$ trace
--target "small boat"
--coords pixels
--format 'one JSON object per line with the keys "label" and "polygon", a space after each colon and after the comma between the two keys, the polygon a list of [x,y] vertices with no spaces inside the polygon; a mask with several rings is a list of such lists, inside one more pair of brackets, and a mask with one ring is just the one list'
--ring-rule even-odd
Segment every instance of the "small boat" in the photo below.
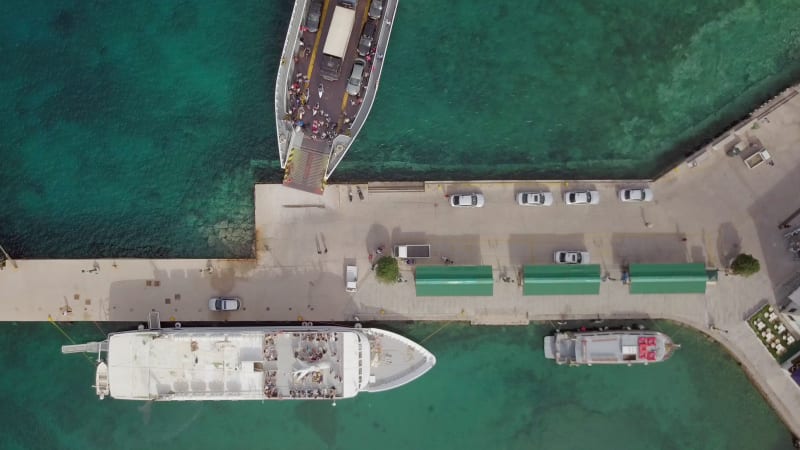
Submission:
{"label": "small boat", "polygon": [[546,359],[554,359],[557,364],[581,365],[604,364],[646,364],[667,360],[679,346],[673,342],[669,336],[659,332],[642,330],[638,331],[619,330],[613,331],[560,332],[544,338],[544,351]]}

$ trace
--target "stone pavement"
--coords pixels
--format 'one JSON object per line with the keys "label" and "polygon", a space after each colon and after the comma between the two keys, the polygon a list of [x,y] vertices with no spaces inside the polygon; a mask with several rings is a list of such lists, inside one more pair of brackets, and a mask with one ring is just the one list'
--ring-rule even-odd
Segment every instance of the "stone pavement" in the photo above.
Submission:
{"label": "stone pavement", "polygon": [[[775,164],[748,169],[740,157],[729,157],[718,150],[709,150],[695,168],[682,164],[652,184],[656,201],[645,204],[623,204],[616,199],[617,190],[630,184],[621,182],[428,182],[424,192],[371,192],[362,184],[365,199],[360,201],[352,186],[332,185],[322,197],[274,185],[255,186],[256,260],[22,260],[0,272],[0,316],[7,320],[46,320],[143,321],[149,311],[157,309],[165,320],[196,321],[349,321],[358,316],[360,320],[462,320],[485,324],[588,318],[662,318],[675,320],[710,333],[734,355],[795,434],[800,435],[800,390],[764,349],[743,320],[765,302],[776,304],[784,299],[785,286],[798,279],[798,262],[791,259],[778,225],[800,207],[800,95],[763,118],[747,124],[736,133],[742,138],[757,138],[769,149]],[[562,249],[588,250],[604,272],[619,280],[622,265],[634,262],[704,262],[710,267],[725,267],[740,250],[752,254],[762,261],[762,272],[748,279],[724,276],[703,295],[630,295],[620,282],[603,282],[599,296],[523,297],[517,274],[524,264],[550,264],[553,251]],[[443,255],[462,265],[485,264],[493,267],[496,282],[494,297],[416,298],[411,266],[402,267],[402,276],[410,282],[387,286],[376,282],[369,256],[378,246],[402,243],[431,243],[434,257],[418,263],[440,264]],[[515,204],[514,193],[530,189],[549,189],[557,199],[552,207],[521,207]],[[598,206],[566,206],[563,201],[564,191],[591,187],[600,191],[601,200]],[[479,190],[486,196],[486,207],[478,209],[451,208],[445,195]],[[242,297],[244,310],[226,313],[208,312],[208,297],[223,294]],[[358,293],[348,295],[343,288],[346,264],[357,264],[359,271]],[[513,283],[500,282],[502,276],[511,276]],[[349,201],[348,190],[353,188],[353,202]],[[728,332],[708,330],[711,325]]]}

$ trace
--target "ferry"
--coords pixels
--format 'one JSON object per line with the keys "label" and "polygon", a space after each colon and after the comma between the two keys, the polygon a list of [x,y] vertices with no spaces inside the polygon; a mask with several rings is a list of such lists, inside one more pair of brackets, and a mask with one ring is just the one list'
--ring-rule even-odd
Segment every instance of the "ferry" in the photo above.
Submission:
{"label": "ferry", "polygon": [[326,182],[344,157],[366,121],[376,96],[397,6],[398,0],[296,0],[282,52],[275,90],[275,116],[280,164],[284,172],[283,185],[321,195]]}
{"label": "ferry", "polygon": [[673,342],[670,337],[660,332],[641,330],[632,331],[624,330],[617,331],[596,331],[558,332],[553,336],[544,337],[544,352],[546,358],[555,360],[557,364],[582,365],[605,364],[625,364],[629,365],[640,364],[646,365],[667,360],[679,346]]}
{"label": "ferry", "polygon": [[62,346],[62,353],[97,353],[98,359],[95,375],[95,390],[100,399],[110,396],[115,399],[149,401],[273,400],[335,400],[351,398],[362,392],[379,392],[397,388],[411,382],[428,372],[436,363],[436,357],[420,345],[398,334],[375,328],[353,328],[307,324],[303,326],[233,327],[179,327],[167,329],[143,329],[108,334],[106,341]]}

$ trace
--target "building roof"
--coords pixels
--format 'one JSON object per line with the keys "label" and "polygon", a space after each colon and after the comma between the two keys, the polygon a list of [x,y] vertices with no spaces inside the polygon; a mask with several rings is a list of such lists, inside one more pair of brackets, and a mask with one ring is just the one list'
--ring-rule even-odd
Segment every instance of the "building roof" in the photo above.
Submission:
{"label": "building roof", "polygon": [[523,270],[524,278],[523,295],[599,295],[601,265],[595,264],[582,265],[576,264],[574,265],[526,265]]}
{"label": "building roof", "polygon": [[493,275],[491,266],[419,266],[416,270],[416,296],[493,296]]}
{"label": "building roof", "polygon": [[630,264],[630,294],[663,294],[692,293],[705,294],[708,277],[704,263],[686,263],[682,264]]}

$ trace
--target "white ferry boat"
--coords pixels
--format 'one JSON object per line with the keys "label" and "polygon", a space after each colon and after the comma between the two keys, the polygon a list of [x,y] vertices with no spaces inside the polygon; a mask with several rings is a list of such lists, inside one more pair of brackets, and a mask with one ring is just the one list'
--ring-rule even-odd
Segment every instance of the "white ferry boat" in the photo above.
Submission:
{"label": "white ferry boat", "polygon": [[544,338],[544,352],[546,358],[555,360],[558,364],[581,365],[604,364],[646,364],[664,361],[670,357],[679,346],[672,341],[670,337],[662,333],[653,331],[622,331],[612,331],[560,332]]}
{"label": "white ferry boat", "polygon": [[275,114],[279,156],[281,168],[285,169],[283,185],[321,195],[326,183],[351,146],[366,121],[376,96],[397,8],[398,0],[296,0],[282,52],[275,88]]}
{"label": "white ferry boat", "polygon": [[352,328],[310,325],[296,327],[200,328],[147,329],[109,334],[106,341],[62,346],[62,353],[90,352],[99,354],[94,387],[102,400],[106,395],[116,399],[155,401],[247,400],[307,399],[334,400],[354,397],[360,392],[378,392],[400,387],[423,375],[435,365],[436,357],[418,344],[397,334],[374,328]]}

